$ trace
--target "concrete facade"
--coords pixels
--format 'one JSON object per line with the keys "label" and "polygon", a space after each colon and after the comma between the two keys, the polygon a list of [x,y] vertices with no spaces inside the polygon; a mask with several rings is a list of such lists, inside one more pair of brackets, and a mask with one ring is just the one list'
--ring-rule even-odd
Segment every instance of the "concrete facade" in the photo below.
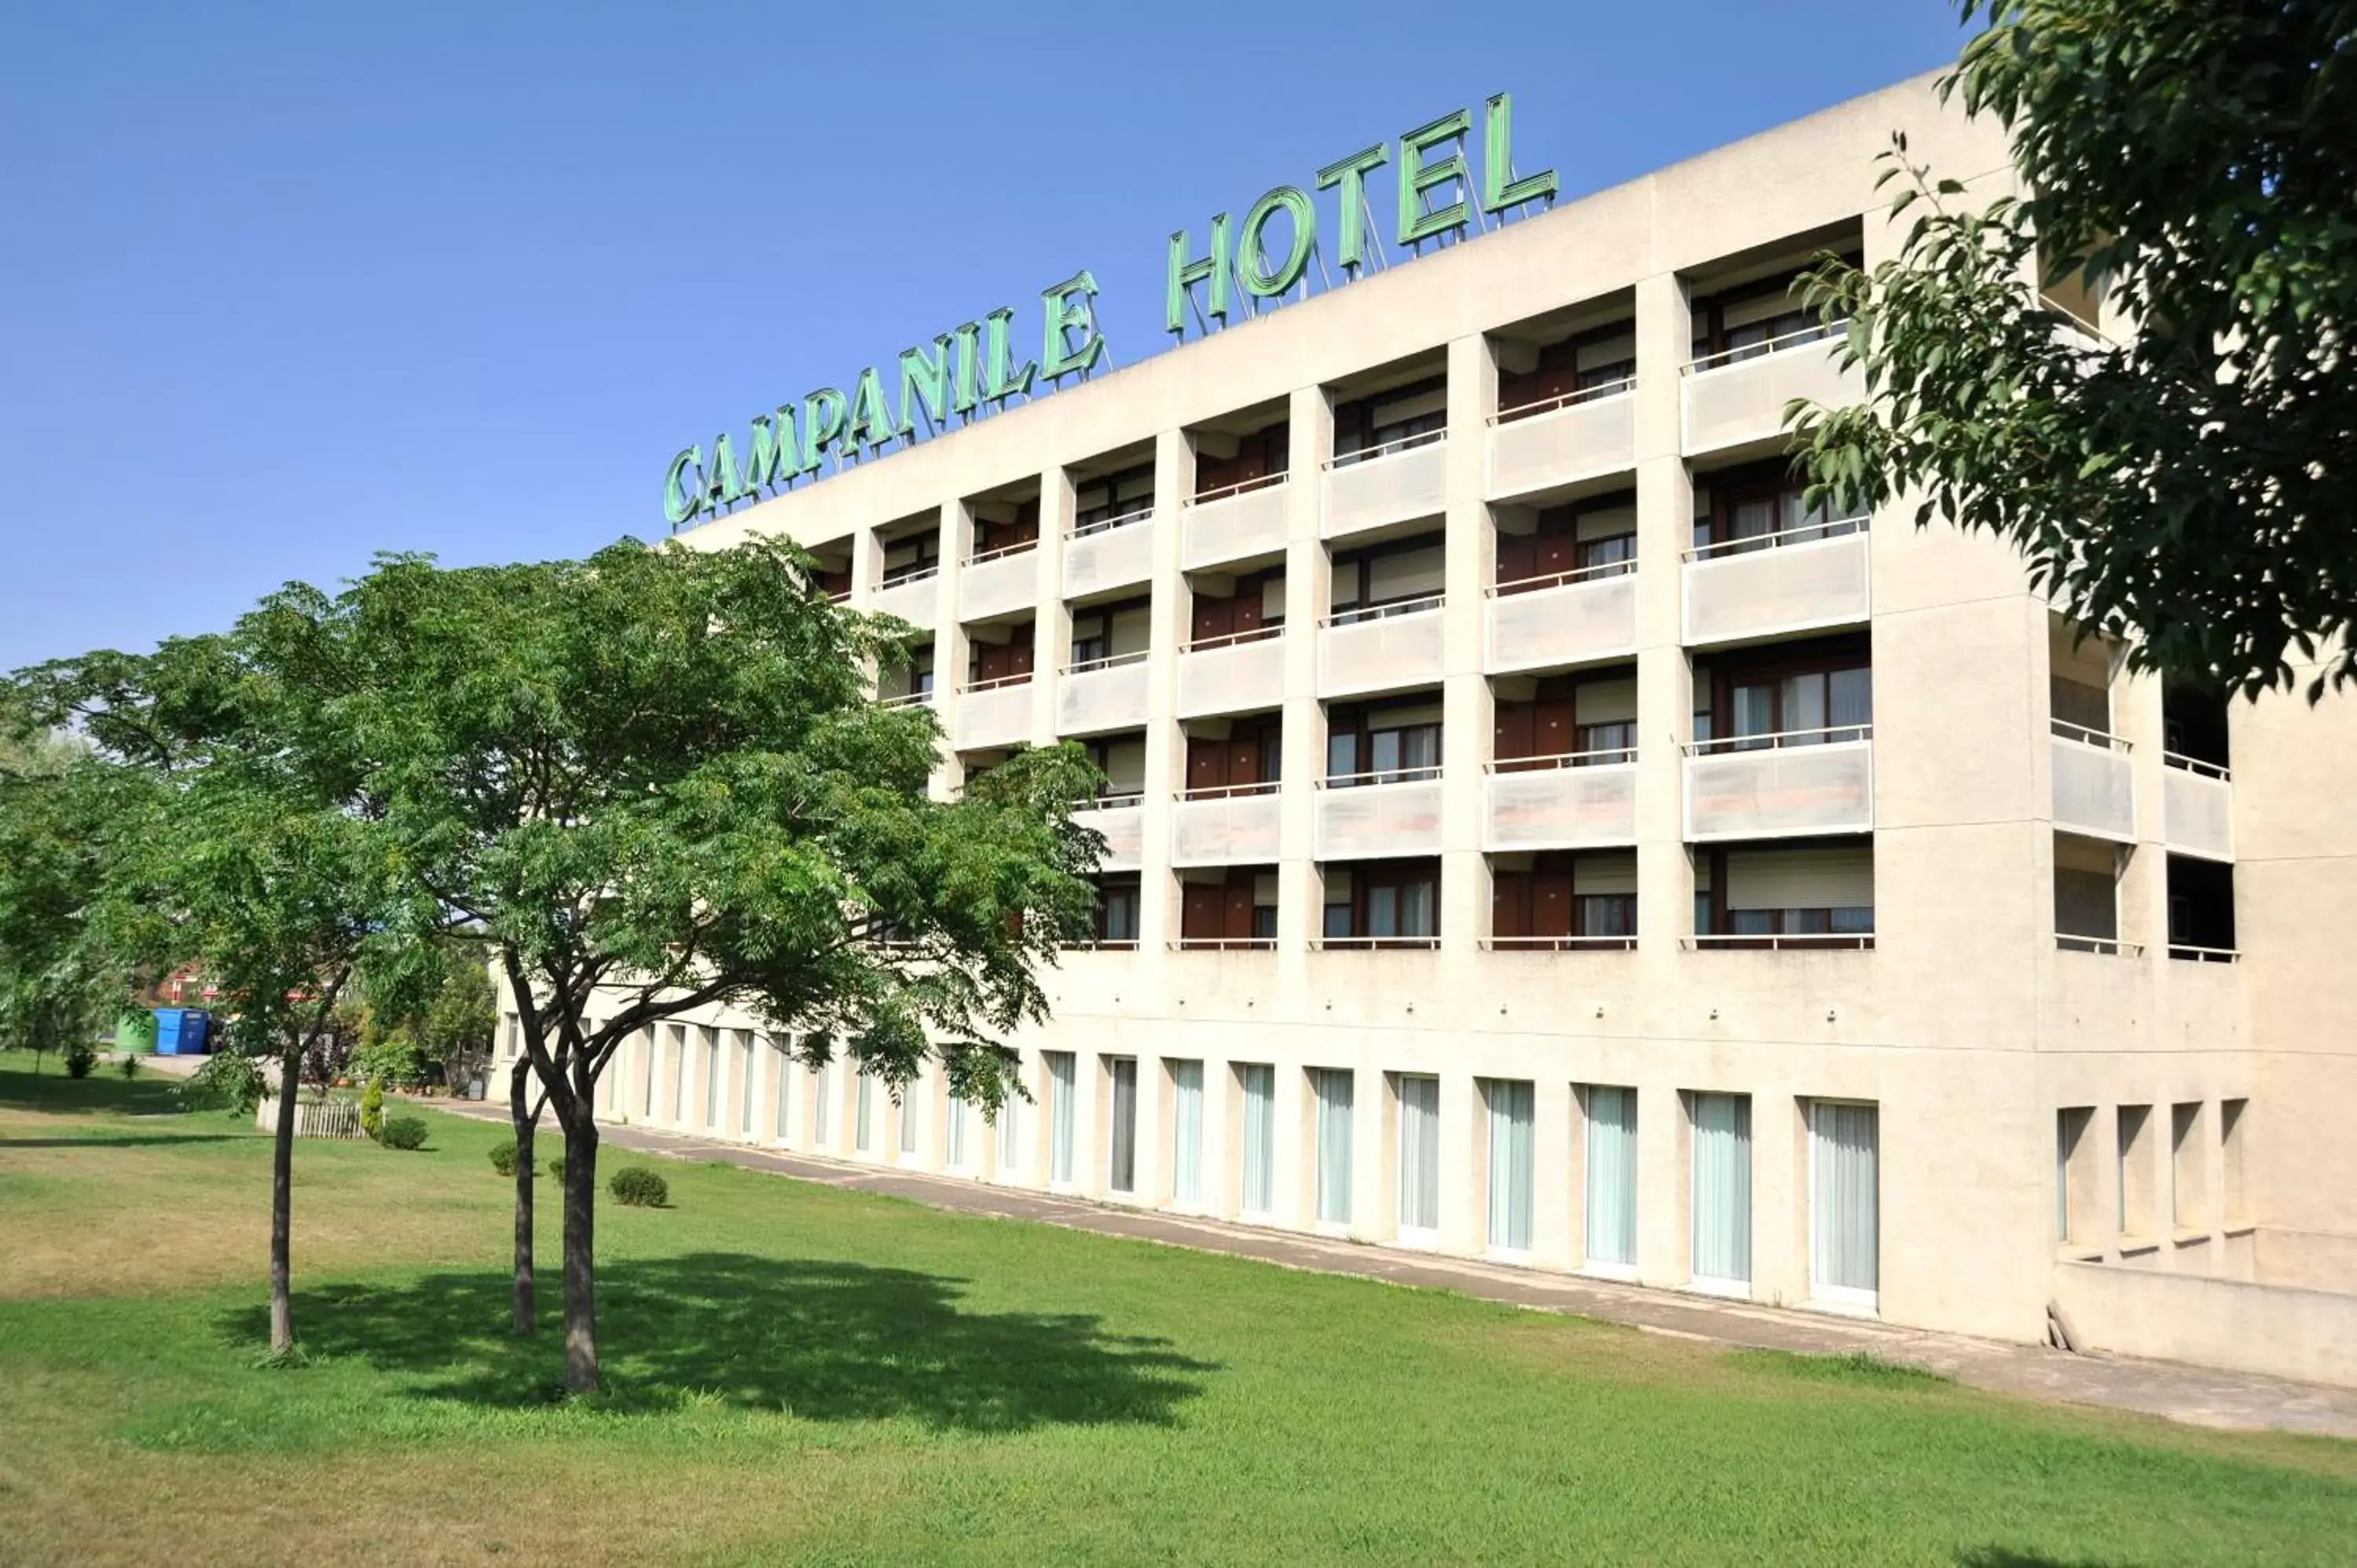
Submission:
{"label": "concrete facade", "polygon": [[[1896,244],[1872,185],[1889,133],[1981,194],[2013,188],[2002,139],[1938,105],[1925,80],[1903,84],[1405,264],[742,510],[687,535],[700,548],[779,532],[849,564],[853,603],[931,628],[947,791],[1008,745],[1088,735],[1143,745],[1134,799],[1100,813],[1119,868],[1137,875],[1135,929],[1047,976],[1055,1021],[1020,1040],[1031,1103],[988,1128],[928,1079],[899,1106],[848,1072],[784,1068],[753,1019],[714,1012],[636,1042],[608,1073],[604,1111],[614,1118],[1102,1197],[2002,1338],[2040,1339],[2062,1293],[2090,1343],[2213,1360],[2227,1339],[2277,1339],[2251,1369],[2342,1380],[2357,1290],[2357,986],[2332,946],[2357,914],[2357,732],[2342,698],[2272,697],[2231,715],[2231,767],[2179,767],[2160,688],[2093,650],[2110,720],[2093,734],[2053,722],[2057,661],[2086,659],[2006,545],[1911,523],[1911,508],[1730,550],[1695,534],[1697,492],[1781,450],[1783,400],[1856,394],[1810,335],[1696,362],[1697,300],[1786,275],[1828,246],[1878,261]],[[1869,932],[1697,929],[1713,858],[1819,845],[1870,870]],[[1832,637],[1868,651],[1871,724],[1697,736],[1713,670],[1765,670]],[[1516,946],[1493,940],[1499,881],[1550,852],[1633,853],[1635,936]],[[1554,676],[1634,679],[1633,738],[1576,766],[1498,769],[1499,704]],[[1633,490],[1633,569],[1578,568],[1540,591],[1498,594],[1500,541],[1554,507]],[[1336,710],[1372,696],[1439,710],[1437,764],[1351,789],[1325,780]],[[1340,870],[1436,861],[1437,933],[1372,943],[1324,934]],[[1501,421],[1501,387],[1566,334],[1626,327],[1634,381]],[[1335,557],[1405,538],[1439,544],[1439,602],[1378,617],[1335,613]],[[1634,1090],[1634,1256],[1605,1261],[1588,1231],[1601,1090]],[[1444,375],[1446,435],[1337,463],[1337,408]],[[1281,786],[1186,800],[1189,746],[1254,714],[1281,721]],[[1275,883],[1274,937],[1189,941],[1184,886],[1223,869],[1212,843]],[[1195,600],[1281,564],[1282,634],[1189,649]],[[2171,939],[2171,857],[2233,866],[2233,951]],[[1813,1130],[1830,1106],[1871,1109],[1864,1195],[1849,1190],[1846,1263],[1821,1244],[1835,1168]],[[1075,610],[1151,594],[1145,658],[1069,670]],[[2115,869],[2116,928],[2100,940],[2059,940],[2057,873],[2093,855]],[[1198,469],[1277,416],[1290,453],[1281,482],[1211,495]],[[1077,521],[1092,477],[1150,461],[1152,511],[1108,531]],[[1028,618],[1038,662],[1030,679],[963,691],[973,650]],[[975,524],[1017,491],[1038,497],[1037,546],[974,563]],[[1744,1203],[1744,1278],[1696,1267],[1728,1243],[1697,1219],[1697,1181]],[[888,550],[909,529],[938,528],[938,575],[886,584]],[[1437,1081],[1437,1178],[1403,1129],[1422,1125],[1423,1078]],[[1273,1140],[1266,1206],[1247,1201],[1245,1137]],[[1134,1179],[1117,1182],[1115,1113],[1126,1109]],[[1727,1143],[1722,1096],[1743,1096],[1749,1137]],[[2268,1283],[2284,1285],[2286,1335],[2268,1329]],[[2168,1300],[2135,1296],[2141,1274],[2171,1275]],[[1405,1222],[1437,1191],[1435,1224]],[[2185,1290],[2182,1274],[2245,1287]]]}

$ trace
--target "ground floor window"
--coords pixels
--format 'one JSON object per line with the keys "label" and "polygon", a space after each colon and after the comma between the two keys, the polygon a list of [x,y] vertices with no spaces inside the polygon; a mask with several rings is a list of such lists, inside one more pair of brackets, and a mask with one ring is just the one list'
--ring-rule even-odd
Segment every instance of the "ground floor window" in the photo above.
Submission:
{"label": "ground floor window", "polygon": [[1171,1063],[1173,1099],[1172,1125],[1172,1199],[1181,1206],[1199,1206],[1201,1202],[1201,1160],[1203,1065],[1199,1059]]}
{"label": "ground floor window", "polygon": [[1108,1181],[1113,1190],[1130,1194],[1135,1190],[1137,1063],[1134,1058],[1121,1058],[1111,1060],[1111,1118]]}
{"label": "ground floor window", "polygon": [[1433,1076],[1405,1075],[1399,1079],[1398,1230],[1405,1239],[1429,1241],[1437,1237],[1439,1217],[1439,1081]]}
{"label": "ground floor window", "polygon": [[902,1088],[899,1105],[899,1151],[905,1156],[916,1155],[919,1144],[919,1126],[916,1094],[921,1079],[912,1079]]}
{"label": "ground floor window", "polygon": [[1699,1092],[1692,1098],[1691,1275],[1698,1284],[1747,1290],[1750,1277],[1751,1237],[1750,1105],[1749,1096]]}
{"label": "ground floor window", "polygon": [[872,1074],[863,1069],[857,1079],[855,1136],[855,1148],[861,1153],[871,1150],[873,1143],[874,1095],[875,1079]]}
{"label": "ground floor window", "polygon": [[947,1100],[947,1125],[945,1131],[945,1157],[951,1168],[963,1168],[966,1163],[966,1125],[969,1106],[962,1096],[952,1091]]}
{"label": "ground floor window", "polygon": [[1239,1069],[1243,1105],[1243,1124],[1240,1207],[1244,1213],[1265,1216],[1274,1210],[1275,1135],[1275,1067],[1265,1064],[1245,1064]]}
{"label": "ground floor window", "polygon": [[832,1134],[833,1086],[834,1081],[834,1064],[830,1062],[820,1065],[813,1074],[813,1134],[815,1144],[822,1148],[827,1145]]}
{"label": "ground floor window", "polygon": [[775,1084],[774,1134],[777,1142],[788,1142],[791,1133],[791,1089],[793,1061],[788,1040],[780,1037],[771,1037],[772,1069]]}
{"label": "ground floor window", "polygon": [[1317,1219],[1321,1224],[1348,1225],[1351,1218],[1353,1076],[1348,1069],[1312,1069],[1317,1117]]}
{"label": "ground floor window", "polygon": [[1637,1219],[1637,1145],[1636,1090],[1628,1087],[1593,1086],[1587,1090],[1585,1253],[1589,1262],[1618,1267],[1632,1267],[1636,1264]]}
{"label": "ground floor window", "polygon": [[1049,1052],[1045,1054],[1050,1079],[1051,1182],[1068,1184],[1073,1181],[1075,1122],[1076,1061],[1072,1052]]}
{"label": "ground floor window", "polygon": [[1019,1177],[1023,1173],[1022,1145],[1020,1129],[1023,1101],[1010,1091],[1002,1101],[997,1112],[998,1161],[1002,1176]]}
{"label": "ground floor window", "polygon": [[1810,1106],[1813,1292],[1820,1297],[1870,1305],[1877,1300],[1878,1264],[1878,1113],[1875,1105],[1821,1101]]}
{"label": "ground floor window", "polygon": [[1491,1080],[1488,1085],[1488,1241],[1491,1248],[1512,1251],[1528,1251],[1531,1243],[1534,1187],[1534,1086],[1530,1080]]}

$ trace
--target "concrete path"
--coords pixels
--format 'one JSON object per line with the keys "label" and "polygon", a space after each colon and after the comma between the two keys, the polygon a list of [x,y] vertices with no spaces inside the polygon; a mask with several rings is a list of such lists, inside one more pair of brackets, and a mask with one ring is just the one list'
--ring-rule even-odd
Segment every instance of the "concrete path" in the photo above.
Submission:
{"label": "concrete path", "polygon": [[[2240,1429],[2268,1429],[2357,1439],[2357,1391],[2097,1354],[2086,1355],[1703,1297],[1677,1292],[1401,1251],[801,1154],[756,1148],[648,1128],[615,1125],[600,1130],[607,1145],[678,1158],[727,1163],[746,1169],[856,1190],[887,1194],[946,1210],[1058,1225],[1092,1232],[1236,1255],[1283,1266],[1453,1291],[1522,1307],[1579,1315],[1649,1331],[1734,1346],[1819,1354],[1860,1352],[1942,1373],[1969,1386],[2007,1393],[2147,1412],[2190,1423]],[[505,1123],[504,1105],[434,1100],[425,1107]]]}

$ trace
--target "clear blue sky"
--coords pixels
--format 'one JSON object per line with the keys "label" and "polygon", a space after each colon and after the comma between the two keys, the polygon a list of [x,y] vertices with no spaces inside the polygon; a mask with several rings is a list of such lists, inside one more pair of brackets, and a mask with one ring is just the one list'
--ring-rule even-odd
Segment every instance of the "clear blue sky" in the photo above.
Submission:
{"label": "clear blue sky", "polygon": [[454,564],[580,553],[624,534],[660,535],[659,480],[670,453],[1005,303],[1028,338],[1039,287],[1089,266],[1117,361],[1159,351],[1164,238],[1357,149],[1503,89],[1515,94],[1517,164],[1556,168],[1571,198],[1946,62],[1962,41],[1951,0],[1683,0],[1539,5],[935,5],[845,8],[503,0],[198,5],[94,3],[12,5],[0,22],[0,667],[217,627],[287,577],[333,584],[382,550],[427,550]]}

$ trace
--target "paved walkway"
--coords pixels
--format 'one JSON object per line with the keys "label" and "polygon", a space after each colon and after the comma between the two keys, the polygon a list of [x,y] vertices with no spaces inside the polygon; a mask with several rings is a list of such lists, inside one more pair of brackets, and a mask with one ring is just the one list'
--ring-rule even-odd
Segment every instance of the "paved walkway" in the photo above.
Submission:
{"label": "paved walkway", "polygon": [[[762,1149],[642,1127],[613,1126],[600,1129],[608,1145],[673,1157],[725,1162],[743,1168],[851,1189],[888,1194],[945,1210],[1060,1225],[1077,1230],[1245,1257],[1279,1265],[1447,1290],[1533,1309],[1575,1314],[1650,1331],[1728,1345],[1815,1354],[1857,1352],[1942,1373],[1983,1390],[2147,1412],[2190,1423],[2244,1429],[2271,1429],[2357,1439],[2357,1391],[2097,1354],[2085,1355],[1696,1296],[1676,1292],[1383,1248],[794,1153]],[[430,1108],[505,1122],[503,1104],[432,1101]]]}

